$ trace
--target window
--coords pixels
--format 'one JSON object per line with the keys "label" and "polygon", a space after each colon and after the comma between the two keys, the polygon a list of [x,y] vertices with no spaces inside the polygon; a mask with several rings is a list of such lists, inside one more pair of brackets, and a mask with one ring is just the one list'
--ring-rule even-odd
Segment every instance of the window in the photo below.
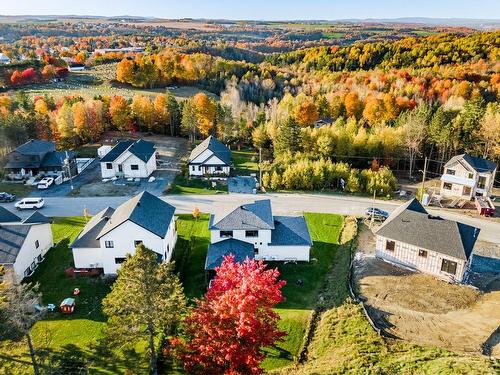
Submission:
{"label": "window", "polygon": [[135,248],[144,242],[141,240],[135,240],[134,243],[134,248]]}
{"label": "window", "polygon": [[222,167],[220,166],[216,166],[215,169],[217,171],[222,171]]}
{"label": "window", "polygon": [[484,176],[480,176],[478,180],[477,188],[480,189],[484,189],[486,185],[486,177]]}
{"label": "window", "polygon": [[457,264],[456,262],[445,259],[442,260],[441,271],[454,275],[456,274]]}
{"label": "window", "polygon": [[139,166],[136,164],[132,164],[131,166],[131,170],[135,170],[135,171],[139,170]]}
{"label": "window", "polygon": [[258,231],[256,230],[246,230],[245,233],[245,237],[258,237]]}
{"label": "window", "polygon": [[43,259],[41,255],[38,255],[37,257],[37,261],[38,263],[42,262]]}
{"label": "window", "polygon": [[125,262],[126,258],[124,257],[117,257],[119,258],[115,258],[115,264],[121,264]]}
{"label": "window", "polygon": [[456,173],[456,171],[451,169],[447,169],[446,172],[446,174],[451,175],[455,175]]}
{"label": "window", "polygon": [[114,242],[112,241],[105,241],[105,247],[108,248],[114,248]]}
{"label": "window", "polygon": [[258,253],[258,248],[254,247],[254,255],[257,255]]}
{"label": "window", "polygon": [[469,173],[468,176],[469,179],[473,179],[473,175],[474,177],[473,173]]}
{"label": "window", "polygon": [[452,184],[447,182],[444,182],[443,185],[443,189],[447,190],[451,190],[452,188]]}
{"label": "window", "polygon": [[233,237],[233,231],[220,231],[220,237],[223,238]]}
{"label": "window", "polygon": [[113,169],[112,163],[106,163],[106,168],[109,169]]}
{"label": "window", "polygon": [[24,272],[24,276],[29,276],[31,272],[31,268],[29,266]]}
{"label": "window", "polygon": [[471,187],[465,186],[463,188],[463,195],[470,195],[471,193]]}
{"label": "window", "polygon": [[419,249],[419,251],[418,256],[420,257],[427,258],[428,252],[425,250]]}
{"label": "window", "polygon": [[198,166],[198,171],[201,171],[201,166]]}
{"label": "window", "polygon": [[386,241],[386,245],[385,249],[388,251],[394,251],[395,249],[395,242],[393,241],[388,240]]}
{"label": "window", "polygon": [[35,248],[38,249],[39,247],[39,242],[37,239],[35,242]]}

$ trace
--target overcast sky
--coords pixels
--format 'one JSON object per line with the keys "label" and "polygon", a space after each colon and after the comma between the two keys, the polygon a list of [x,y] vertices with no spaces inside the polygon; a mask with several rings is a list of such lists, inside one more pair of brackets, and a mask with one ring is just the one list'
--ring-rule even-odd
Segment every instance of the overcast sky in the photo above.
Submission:
{"label": "overcast sky", "polygon": [[388,18],[411,17],[500,19],[500,0],[299,0],[181,0],[68,0],[0,0],[0,15],[59,15],[63,14],[115,16],[119,15],[150,16],[165,18],[208,18],[272,20],[313,19],[323,19],[328,20],[352,18]]}

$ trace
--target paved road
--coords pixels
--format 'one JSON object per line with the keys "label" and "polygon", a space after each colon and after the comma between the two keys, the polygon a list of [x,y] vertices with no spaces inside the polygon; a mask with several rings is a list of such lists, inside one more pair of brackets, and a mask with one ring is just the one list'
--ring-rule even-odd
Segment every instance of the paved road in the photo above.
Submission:
{"label": "paved road", "polygon": [[[203,212],[211,212],[215,206],[228,203],[242,203],[250,201],[257,197],[261,199],[268,198],[272,199],[273,213],[278,214],[296,215],[305,212],[316,212],[361,215],[369,207],[373,205],[373,200],[369,198],[334,195],[308,194],[267,194],[263,195],[231,194],[222,194],[220,195],[176,195],[161,197],[177,208],[176,213],[191,213],[194,207],[198,207]],[[46,205],[41,212],[48,216],[81,216],[85,207],[93,215],[108,206],[116,207],[125,201],[130,197],[105,197],[69,198],[65,197],[55,198],[46,197]],[[445,218],[458,221],[481,228],[480,239],[484,241],[500,244],[500,224],[493,222],[476,218],[472,218],[462,215],[434,209],[429,209],[430,213],[439,215]],[[380,208],[391,212],[401,203],[376,200],[375,205]],[[7,208],[14,211],[13,204],[1,204]],[[19,213],[23,217],[29,216],[30,211]]]}

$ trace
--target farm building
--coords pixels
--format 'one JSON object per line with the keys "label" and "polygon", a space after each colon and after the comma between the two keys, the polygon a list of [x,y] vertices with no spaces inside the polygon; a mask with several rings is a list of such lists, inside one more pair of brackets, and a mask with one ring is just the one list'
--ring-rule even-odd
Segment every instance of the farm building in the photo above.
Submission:
{"label": "farm building", "polygon": [[102,268],[105,274],[116,274],[117,270],[125,260],[128,253],[133,254],[137,246],[142,243],[157,254],[158,261],[169,262],[176,243],[177,237],[174,215],[175,207],[147,192],[142,192],[121,205],[116,210],[109,207],[94,215],[71,245],[75,267],[86,269]]}
{"label": "farm building", "polygon": [[376,257],[445,279],[459,282],[463,280],[464,273],[471,255],[480,230],[476,228],[462,223],[444,219],[438,216],[430,215],[417,199],[413,199],[395,210],[376,232]]}
{"label": "farm building", "polygon": [[100,159],[102,178],[122,177],[129,178],[147,178],[157,169],[156,160],[156,152],[153,143],[141,139],[136,141],[132,140],[124,140],[119,142]]}
{"label": "farm building", "polygon": [[221,142],[216,137],[210,136],[193,149],[190,155],[188,165],[190,176],[219,175],[229,175],[231,167],[231,152],[228,147]]}

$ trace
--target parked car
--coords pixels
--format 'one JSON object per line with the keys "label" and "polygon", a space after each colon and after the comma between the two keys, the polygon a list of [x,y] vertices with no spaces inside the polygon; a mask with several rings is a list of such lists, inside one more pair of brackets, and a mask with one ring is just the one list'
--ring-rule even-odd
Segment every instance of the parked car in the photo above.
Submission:
{"label": "parked car", "polygon": [[30,209],[41,209],[44,205],[44,199],[42,198],[25,198],[15,203],[15,207],[17,210]]}
{"label": "parked car", "polygon": [[384,221],[389,217],[389,213],[388,212],[374,207],[369,207],[365,212],[366,217],[369,219],[374,218],[374,220],[380,221]]}
{"label": "parked car", "polygon": [[16,197],[15,195],[4,192],[0,192],[0,203],[11,202],[13,202],[14,201]]}
{"label": "parked car", "polygon": [[44,178],[38,182],[37,187],[38,189],[42,189],[42,190],[46,189],[52,185],[54,181],[54,178],[50,177],[46,177]]}

